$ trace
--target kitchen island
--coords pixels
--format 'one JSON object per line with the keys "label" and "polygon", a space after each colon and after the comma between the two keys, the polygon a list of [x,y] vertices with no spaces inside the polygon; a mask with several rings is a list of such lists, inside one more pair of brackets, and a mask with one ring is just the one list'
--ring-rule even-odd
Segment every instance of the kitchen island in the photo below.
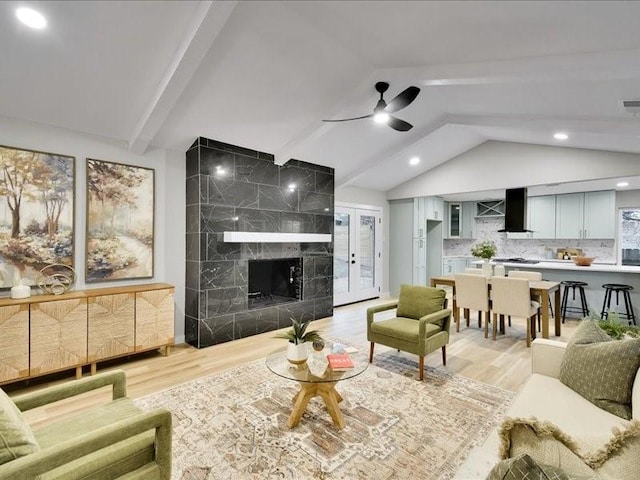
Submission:
{"label": "kitchen island", "polygon": [[[601,263],[595,263],[587,267],[575,265],[572,261],[556,261],[544,259],[536,263],[504,262],[490,262],[504,265],[506,271],[515,270],[540,271],[544,279],[559,282],[565,280],[582,281],[588,283],[585,291],[589,308],[600,314],[604,298],[604,290],[601,286],[606,283],[615,283],[631,285],[634,289],[630,292],[634,311],[638,312],[640,307],[640,266],[629,266]],[[620,299],[621,306],[615,306],[615,295],[612,299],[611,310],[624,310],[623,298]],[[569,298],[569,305],[571,305],[572,297]],[[574,312],[573,316],[578,316]]]}

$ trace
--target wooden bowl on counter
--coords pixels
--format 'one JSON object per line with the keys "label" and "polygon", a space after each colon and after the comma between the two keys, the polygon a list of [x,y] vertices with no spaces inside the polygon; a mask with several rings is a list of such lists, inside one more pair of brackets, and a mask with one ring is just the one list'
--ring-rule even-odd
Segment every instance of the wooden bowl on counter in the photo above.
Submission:
{"label": "wooden bowl on counter", "polygon": [[574,257],[571,257],[576,266],[590,266],[593,262],[595,258],[595,257],[576,256],[572,256]]}

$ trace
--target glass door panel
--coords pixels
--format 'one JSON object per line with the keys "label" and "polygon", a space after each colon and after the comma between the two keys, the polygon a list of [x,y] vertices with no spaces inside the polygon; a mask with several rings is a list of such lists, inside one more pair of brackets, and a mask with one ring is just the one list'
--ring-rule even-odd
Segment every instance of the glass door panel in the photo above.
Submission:
{"label": "glass door panel", "polygon": [[344,294],[349,292],[349,260],[350,230],[349,226],[350,215],[347,213],[336,213],[334,223],[334,295]]}
{"label": "glass door panel", "polygon": [[341,207],[336,207],[334,221],[334,305],[340,305],[359,301],[379,296],[380,288],[379,275],[381,260],[380,211]]}

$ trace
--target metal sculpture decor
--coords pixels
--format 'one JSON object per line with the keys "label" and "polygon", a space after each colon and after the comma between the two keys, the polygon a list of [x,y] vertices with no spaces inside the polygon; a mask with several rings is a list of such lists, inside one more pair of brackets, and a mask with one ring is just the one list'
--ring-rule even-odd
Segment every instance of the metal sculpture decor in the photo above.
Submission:
{"label": "metal sculpture decor", "polygon": [[62,264],[51,264],[41,269],[38,284],[43,293],[55,295],[60,295],[69,291],[75,284],[77,277],[75,270],[70,266]]}

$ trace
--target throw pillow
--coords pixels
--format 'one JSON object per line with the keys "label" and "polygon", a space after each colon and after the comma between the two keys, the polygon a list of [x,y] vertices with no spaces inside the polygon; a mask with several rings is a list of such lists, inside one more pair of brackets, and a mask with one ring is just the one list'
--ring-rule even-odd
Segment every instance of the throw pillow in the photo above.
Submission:
{"label": "throw pillow", "polygon": [[632,413],[631,405],[632,389],[636,374],[640,364],[640,339],[613,340],[598,326],[596,320],[583,319],[568,344],[561,363],[559,380],[595,405],[613,414],[630,420]]}
{"label": "throw pillow", "polygon": [[397,309],[397,316],[407,318],[418,319],[428,314],[442,310],[446,293],[443,289],[420,286],[415,286],[403,284],[401,287]]}
{"label": "throw pillow", "polygon": [[0,389],[0,465],[23,456],[37,452],[39,448],[29,426],[23,419],[20,411],[6,394]]}
{"label": "throw pillow", "polygon": [[517,457],[504,460],[495,465],[485,480],[525,480],[529,479],[534,480],[591,480],[594,476],[568,476],[562,469],[551,466],[539,464],[527,454],[522,454]]}
{"label": "throw pillow", "polygon": [[640,421],[633,420],[624,430],[614,429],[611,439],[602,447],[594,452],[582,453],[577,442],[564,433],[556,426],[548,422],[540,422],[535,419],[509,418],[504,422],[499,431],[501,444],[500,455],[503,459],[514,458],[526,453],[540,465],[560,468],[570,479],[584,477],[592,479],[613,480],[637,480],[640,469]]}

